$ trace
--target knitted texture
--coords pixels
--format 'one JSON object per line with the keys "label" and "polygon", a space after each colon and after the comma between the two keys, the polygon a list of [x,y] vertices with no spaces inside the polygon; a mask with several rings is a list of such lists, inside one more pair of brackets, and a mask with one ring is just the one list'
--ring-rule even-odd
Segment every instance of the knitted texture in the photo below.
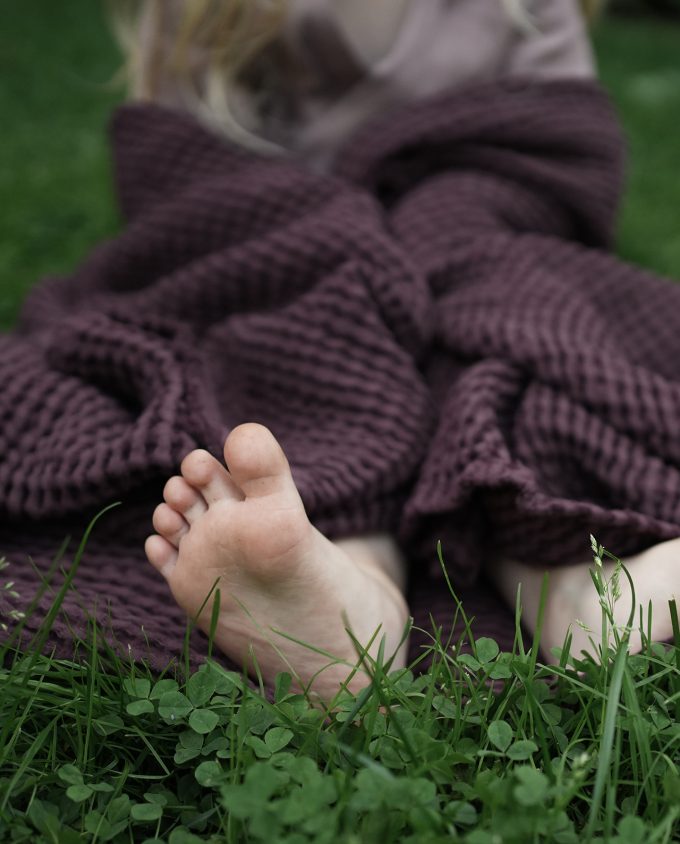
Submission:
{"label": "knitted texture", "polygon": [[[622,175],[622,139],[607,98],[593,82],[513,82],[431,100],[368,124],[344,147],[332,175],[316,175],[290,159],[266,158],[236,148],[181,114],[149,105],[124,106],[112,122],[118,190],[127,225],[119,236],[99,247],[71,277],[46,280],[30,295],[16,331],[0,339],[0,552],[7,555],[21,606],[29,601],[66,533],[78,539],[92,514],[117,499],[123,502],[95,527],[69,598],[46,645],[65,655],[93,606],[119,648],[160,668],[180,652],[185,623],[163,580],[146,561],[141,546],[164,483],[190,449],[201,445],[219,457],[225,436],[237,424],[253,420],[269,426],[286,451],[310,519],[331,538],[373,530],[396,533],[410,560],[415,622],[449,625],[454,607],[437,563],[436,541],[478,633],[495,636],[506,648],[512,641],[513,617],[481,575],[482,562],[503,555],[550,566],[589,559],[589,532],[617,554],[627,554],[680,533],[680,381],[680,288],[608,255]],[[196,636],[193,659],[205,653],[205,637]]]}

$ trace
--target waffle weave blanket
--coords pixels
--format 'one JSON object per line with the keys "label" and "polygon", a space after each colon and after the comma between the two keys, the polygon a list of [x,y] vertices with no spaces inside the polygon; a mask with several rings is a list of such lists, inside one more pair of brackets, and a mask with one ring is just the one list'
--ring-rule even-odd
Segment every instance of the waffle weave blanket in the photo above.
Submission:
{"label": "waffle weave blanket", "polygon": [[[256,421],[268,425],[283,445],[311,520],[331,538],[375,530],[397,534],[411,565],[411,606],[417,623],[430,629],[429,614],[446,627],[455,609],[437,562],[436,541],[478,635],[493,635],[506,647],[512,639],[513,619],[481,572],[484,561],[505,555],[550,566],[589,559],[589,533],[621,556],[680,533],[680,288],[608,254],[622,179],[623,141],[607,97],[593,82],[534,83],[518,80],[449,95],[382,117],[361,130],[344,148],[331,175],[318,174],[285,157],[266,157],[236,148],[187,116],[149,105],[125,105],[111,122],[117,184],[125,225],[120,235],[98,247],[70,277],[46,279],[31,293],[16,331],[0,337],[0,554],[6,555],[19,599],[3,598],[2,611],[25,606],[66,534],[78,540],[91,516],[114,500],[123,504],[105,515],[93,532],[74,585],[46,646],[66,655],[93,607],[115,646],[160,668],[180,653],[185,622],[162,579],[146,561],[141,547],[165,481],[188,451],[200,445],[219,456],[225,435],[239,422]],[[26,629],[30,633],[51,601],[49,590]],[[200,658],[206,639],[195,636],[192,656]],[[424,638],[413,636],[414,655]]]}

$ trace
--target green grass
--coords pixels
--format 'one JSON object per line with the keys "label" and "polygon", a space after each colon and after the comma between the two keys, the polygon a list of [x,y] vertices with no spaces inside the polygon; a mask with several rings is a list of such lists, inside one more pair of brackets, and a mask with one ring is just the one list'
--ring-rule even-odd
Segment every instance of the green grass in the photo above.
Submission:
{"label": "green grass", "polygon": [[[678,840],[680,808],[680,634],[674,602],[669,602],[677,638],[675,646],[652,644],[644,634],[641,654],[629,656],[626,630],[611,627],[615,576],[609,583],[601,577],[602,548],[595,546],[594,585],[601,599],[603,630],[591,635],[595,657],[572,658],[566,641],[557,666],[545,667],[538,661],[538,638],[525,646],[519,627],[512,653],[501,653],[492,639],[442,641],[440,630],[431,630],[432,669],[418,676],[416,666],[392,672],[384,659],[366,660],[373,681],[358,697],[343,691],[325,707],[292,690],[290,674],[278,675],[273,701],[211,660],[187,677],[182,654],[163,676],[154,676],[139,664],[124,663],[106,648],[95,625],[71,662],[41,655],[41,643],[59,609],[63,589],[32,646],[18,653],[6,645],[0,651],[0,841],[76,843],[82,840],[179,844],[200,841],[278,844],[383,842],[497,844],[608,842],[612,844],[657,844]],[[70,566],[68,581],[76,572],[83,545]]]}
{"label": "green grass", "polygon": [[42,277],[72,270],[92,246],[117,229],[118,223],[112,193],[105,129],[112,106],[121,98],[111,82],[119,62],[97,0],[3,0],[0,33],[0,113],[2,117],[2,138],[0,142],[0,329],[10,327],[30,286]]}
{"label": "green grass", "polygon": [[610,20],[596,30],[596,45],[601,77],[616,103],[629,143],[630,170],[618,235],[618,251],[625,258],[673,278],[680,278],[680,177],[677,116],[680,112],[680,22],[663,22],[641,18]]}
{"label": "green grass", "polygon": [[[0,841],[31,842],[265,842],[415,842],[464,841],[473,844],[608,842],[615,844],[660,844],[680,837],[680,630],[674,615],[675,647],[646,643],[641,654],[629,657],[621,634],[610,651],[600,642],[601,659],[574,659],[565,648],[559,668],[544,668],[537,659],[538,642],[523,643],[519,635],[512,653],[502,653],[486,638],[454,651],[432,630],[432,670],[391,672],[380,662],[372,666],[373,683],[359,699],[344,693],[324,710],[290,689],[290,677],[281,674],[273,702],[212,662],[187,677],[182,653],[162,678],[140,666],[123,662],[107,649],[95,625],[70,662],[40,654],[40,638],[23,655],[3,646],[0,673]],[[11,327],[28,288],[45,274],[68,272],[89,248],[117,229],[104,131],[110,109],[120,97],[109,84],[118,62],[97,1],[5,0],[0,38],[0,112],[4,115],[0,175],[0,327]],[[632,166],[617,244],[621,255],[663,273],[680,277],[680,242],[676,118],[680,105],[679,26],[636,20],[607,21],[595,34],[601,72],[616,101],[630,141]],[[22,619],[7,617],[2,622],[19,629]],[[57,599],[42,634],[60,608]],[[11,585],[11,567],[0,573]]]}

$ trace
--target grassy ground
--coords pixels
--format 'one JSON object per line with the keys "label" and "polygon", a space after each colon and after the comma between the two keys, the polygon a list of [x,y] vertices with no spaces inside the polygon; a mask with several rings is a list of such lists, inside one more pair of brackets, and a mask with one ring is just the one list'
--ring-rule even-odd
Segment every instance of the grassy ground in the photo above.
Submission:
{"label": "grassy ground", "polygon": [[680,22],[661,22],[635,18],[607,22],[596,31],[596,45],[602,80],[613,96],[629,141],[630,166],[628,184],[620,222],[618,248],[623,257],[680,280],[680,177],[677,117],[680,111]]}
{"label": "grassy ground", "polygon": [[97,0],[69,0],[63,4],[45,0],[3,0],[3,22],[0,28],[0,113],[2,117],[2,137],[0,141],[0,328],[9,328],[30,285],[43,276],[71,270],[91,246],[116,229],[117,220],[110,184],[108,153],[105,142],[105,126],[112,106],[121,96],[109,85],[119,62]]}
{"label": "grassy ground", "polygon": [[[358,700],[344,694],[325,712],[289,689],[290,677],[281,676],[273,703],[248,688],[239,676],[210,665],[189,679],[179,665],[160,680],[83,642],[77,661],[53,661],[32,651],[22,656],[0,649],[0,841],[73,843],[82,841],[213,842],[411,842],[419,844],[458,840],[474,844],[610,842],[614,844],[663,844],[680,836],[680,648],[647,644],[641,656],[628,657],[621,641],[598,661],[575,661],[565,653],[559,668],[548,670],[537,664],[537,643],[517,643],[512,654],[500,654],[491,640],[478,640],[470,655],[456,655],[432,633],[433,668],[421,677],[375,664],[373,685]],[[118,61],[96,1],[5,0],[0,39],[0,112],[3,116],[0,173],[0,326],[10,327],[27,288],[44,274],[69,271],[88,248],[118,228],[110,187],[104,126],[117,94],[107,86]],[[595,36],[603,79],[614,95],[631,143],[632,171],[620,229],[619,252],[633,260],[680,279],[679,173],[675,122],[680,106],[680,27],[637,21],[609,21]],[[0,572],[0,588],[11,594],[11,568]]]}
{"label": "grassy ground", "polygon": [[547,669],[537,662],[541,618],[534,642],[524,644],[519,633],[512,653],[500,653],[493,639],[478,639],[467,653],[431,632],[432,669],[416,677],[412,670],[390,671],[383,658],[369,664],[372,682],[358,698],[342,692],[324,708],[292,690],[290,674],[280,674],[272,701],[210,660],[189,678],[181,671],[182,659],[160,679],[94,648],[95,632],[72,662],[40,657],[40,633],[33,649],[20,655],[0,646],[0,795],[0,841],[76,844],[82,840],[166,844],[261,842],[265,844],[442,844],[453,841],[484,844],[609,842],[613,844],[659,844],[678,840],[680,808],[680,633],[674,601],[670,604],[675,633],[675,647],[644,643],[641,655],[628,656],[625,633],[609,629],[616,588],[600,576],[603,549],[595,547],[594,584],[602,600],[603,630],[592,632],[594,658],[572,659],[566,642],[558,665]]}

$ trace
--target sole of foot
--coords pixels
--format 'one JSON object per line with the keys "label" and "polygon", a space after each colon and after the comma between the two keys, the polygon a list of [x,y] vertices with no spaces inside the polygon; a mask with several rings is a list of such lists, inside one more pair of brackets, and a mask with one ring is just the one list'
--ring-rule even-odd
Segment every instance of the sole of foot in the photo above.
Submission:
{"label": "sole of foot", "polygon": [[[363,647],[379,632],[367,652],[374,658],[384,634],[386,658],[395,655],[392,669],[405,665],[406,643],[402,641],[409,610],[398,586],[370,551],[370,545],[334,543],[319,532],[309,521],[282,448],[268,428],[252,422],[233,428],[224,445],[225,466],[205,450],[194,450],[182,461],[181,474],[169,479],[164,490],[164,500],[153,513],[154,534],[147,539],[144,549],[151,564],[165,577],[176,601],[190,617],[195,617],[216,581],[220,592],[219,612],[213,643],[238,665],[272,683],[277,673],[287,671],[294,675],[296,688],[305,688],[327,701],[338,693],[359,658],[345,624]],[[214,597],[210,598],[196,620],[199,627],[209,633]],[[369,675],[360,667],[346,687],[355,693],[369,683]]]}

